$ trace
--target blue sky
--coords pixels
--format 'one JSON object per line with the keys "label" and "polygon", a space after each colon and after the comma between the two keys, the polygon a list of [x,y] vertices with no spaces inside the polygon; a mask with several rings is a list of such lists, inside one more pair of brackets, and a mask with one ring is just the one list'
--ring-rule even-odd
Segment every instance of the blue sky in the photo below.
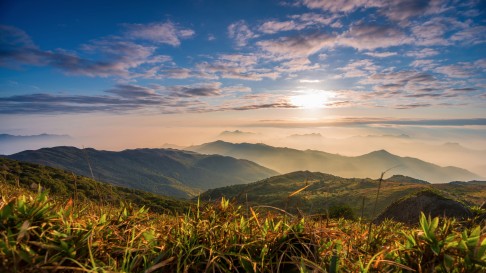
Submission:
{"label": "blue sky", "polygon": [[[315,127],[337,124],[363,125],[480,126],[479,136],[483,138],[486,121],[486,18],[484,1],[415,0],[253,1],[15,1],[3,0],[0,5],[0,115],[5,133],[36,133],[51,132],[74,135],[80,134],[79,124],[87,124],[108,134],[107,123],[114,133],[140,126],[141,120],[167,128],[203,126],[239,127]],[[193,123],[197,114],[198,124]]]}

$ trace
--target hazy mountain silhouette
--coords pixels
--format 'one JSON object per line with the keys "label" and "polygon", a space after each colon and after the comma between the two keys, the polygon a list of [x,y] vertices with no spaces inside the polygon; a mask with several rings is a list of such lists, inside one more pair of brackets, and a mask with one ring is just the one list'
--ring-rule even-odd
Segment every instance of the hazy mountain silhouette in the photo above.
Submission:
{"label": "hazy mountain silhouette", "polygon": [[252,162],[219,155],[203,155],[192,152],[168,149],[142,149],[126,150],[118,152],[89,149],[82,150],[74,147],[64,147],[46,148],[21,152],[7,157],[8,158],[40,164],[69,170],[81,175],[91,177],[90,165],[95,179],[113,184],[170,196],[189,198],[195,195],[202,190],[236,184],[252,182],[275,175],[278,173]]}
{"label": "hazy mountain silhouette", "polygon": [[74,140],[68,135],[45,134],[33,135],[22,135],[0,134],[0,154],[10,154],[22,151],[28,149],[38,149],[44,147],[49,147],[63,145],[69,145]]}
{"label": "hazy mountain silhouette", "polygon": [[375,151],[361,156],[351,157],[312,150],[299,150],[288,148],[275,147],[263,144],[259,144],[241,143],[237,144],[221,141],[217,141],[201,145],[189,147],[188,150],[206,154],[217,154],[250,160],[267,167],[282,173],[304,170],[323,172],[344,177],[354,177],[363,178],[367,177],[378,178],[381,172],[392,168],[386,175],[399,174],[434,183],[443,183],[458,180],[467,181],[481,178],[479,176],[465,169],[454,167],[443,167],[411,157],[402,157],[394,155],[384,150]]}

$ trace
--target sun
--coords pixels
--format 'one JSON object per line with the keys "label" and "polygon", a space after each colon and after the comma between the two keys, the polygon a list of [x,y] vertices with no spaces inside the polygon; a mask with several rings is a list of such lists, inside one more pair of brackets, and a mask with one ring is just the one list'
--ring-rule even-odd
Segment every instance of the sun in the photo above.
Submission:
{"label": "sun", "polygon": [[290,96],[290,102],[295,106],[306,109],[310,109],[323,108],[328,99],[327,95],[325,93],[316,91],[308,90],[310,91],[306,91],[298,92],[299,94],[298,95]]}

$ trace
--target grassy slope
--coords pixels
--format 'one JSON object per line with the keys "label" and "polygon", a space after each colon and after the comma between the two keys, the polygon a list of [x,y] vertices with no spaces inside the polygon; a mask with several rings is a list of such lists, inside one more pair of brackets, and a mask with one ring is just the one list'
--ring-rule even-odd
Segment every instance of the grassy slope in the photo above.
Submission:
{"label": "grassy slope", "polygon": [[[216,199],[221,197],[234,198],[241,203],[249,202],[254,205],[269,205],[289,210],[294,212],[298,209],[307,214],[323,213],[330,207],[343,204],[350,206],[354,211],[356,215],[361,215],[362,201],[365,196],[364,217],[372,216],[373,207],[379,181],[370,179],[348,179],[321,173],[299,171],[262,180],[254,183],[243,185],[238,185],[209,190],[201,195],[203,200]],[[402,177],[398,177],[398,182],[389,180],[383,181],[377,205],[377,215],[393,202],[405,196],[422,189],[431,187],[442,191],[447,196],[462,200],[471,205],[479,205],[486,200],[486,187],[472,183],[465,183],[461,185],[447,184],[433,184],[415,183],[412,178],[409,183]],[[290,194],[306,186],[310,185],[305,190],[289,198]]]}
{"label": "grassy slope", "polygon": [[366,223],[343,220],[320,221],[307,218],[292,217],[262,212],[257,208],[250,208],[251,213],[224,200],[218,203],[193,207],[191,212],[176,217],[123,208],[108,208],[104,206],[89,206],[84,203],[73,206],[51,201],[43,194],[18,193],[10,191],[3,195],[0,204],[0,272],[146,272],[320,272],[405,272],[465,272],[477,273],[486,271],[486,235],[480,226],[459,225],[456,221],[429,219],[422,215],[420,229],[408,227],[388,221],[373,226],[369,235]]}
{"label": "grassy slope", "polygon": [[251,182],[278,174],[276,172],[246,160],[240,160],[223,156],[212,156],[202,155],[191,152],[167,149],[145,149],[125,150],[120,152],[100,151],[93,149],[87,149],[83,150],[72,147],[56,147],[52,148],[46,148],[34,151],[26,151],[9,156],[13,159],[41,164],[69,170],[81,175],[92,177],[88,162],[90,163],[94,176],[98,180],[122,186],[165,195],[187,198],[195,196],[201,190],[235,184]]}
{"label": "grassy slope", "polygon": [[31,163],[21,162],[4,158],[0,158],[0,186],[6,190],[18,185],[22,188],[34,192],[38,190],[36,185],[41,185],[44,189],[48,189],[52,196],[59,200],[66,201],[71,198],[76,202],[82,203],[88,201],[97,203],[110,204],[118,207],[122,202],[150,208],[150,210],[160,212],[183,212],[189,205],[188,201],[179,200],[150,193],[132,189],[114,186],[109,184],[97,182],[89,178],[77,175],[63,170]]}

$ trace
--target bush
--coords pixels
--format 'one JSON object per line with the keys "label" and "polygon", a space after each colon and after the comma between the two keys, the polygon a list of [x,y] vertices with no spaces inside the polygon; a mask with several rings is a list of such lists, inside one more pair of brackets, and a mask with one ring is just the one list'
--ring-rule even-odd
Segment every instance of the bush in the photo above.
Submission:
{"label": "bush", "polygon": [[353,210],[349,205],[345,204],[334,204],[336,205],[332,205],[329,209],[329,217],[334,219],[338,218],[342,218],[351,220],[355,219],[355,215]]}

